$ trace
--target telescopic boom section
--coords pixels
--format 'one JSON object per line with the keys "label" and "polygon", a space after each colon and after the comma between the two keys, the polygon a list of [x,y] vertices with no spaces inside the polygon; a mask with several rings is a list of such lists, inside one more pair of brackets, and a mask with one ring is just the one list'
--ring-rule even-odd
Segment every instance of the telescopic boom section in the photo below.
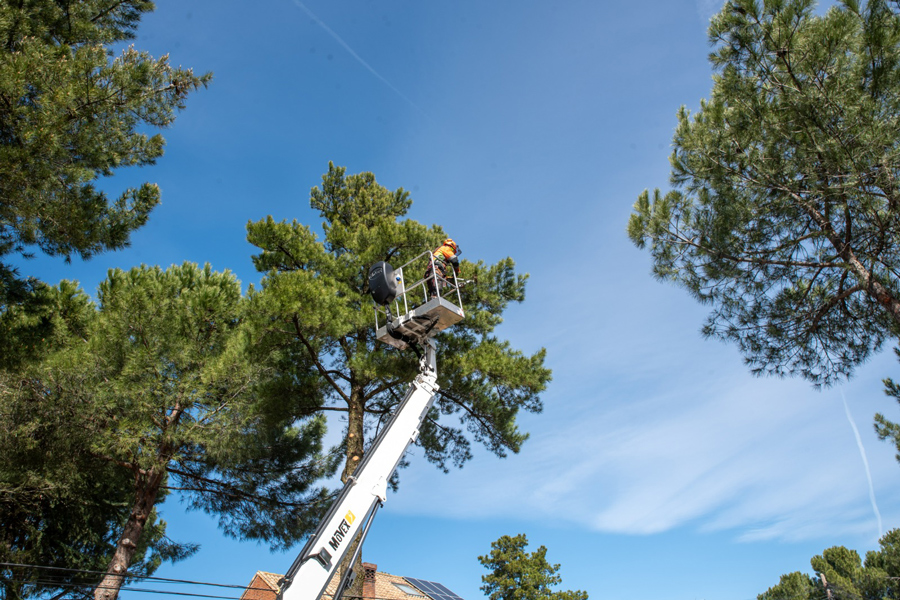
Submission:
{"label": "telescopic boom section", "polygon": [[[404,286],[403,269],[411,270],[411,262],[395,271],[386,263],[378,263],[370,270],[369,285],[380,312],[386,316],[387,324],[379,329],[377,319],[378,338],[393,346],[403,348],[412,346],[420,356],[420,373],[413,381],[406,395],[395,411],[386,428],[382,431],[288,571],[282,583],[280,595],[284,600],[319,600],[359,535],[358,552],[373,517],[386,498],[388,482],[410,444],[417,439],[421,424],[433,404],[438,390],[434,336],[441,330],[463,318],[463,310],[446,299],[448,292],[460,296],[454,279],[452,283],[442,280],[432,266],[430,275],[436,297],[428,299],[429,276],[408,287]],[[415,302],[406,295],[415,292],[420,285],[425,293],[425,302],[410,309]],[[338,600],[347,583],[346,575],[337,588],[334,600]],[[393,302],[397,315],[392,316],[389,306]]]}
{"label": "telescopic boom section", "polygon": [[318,600],[351,546],[352,542],[386,497],[388,481],[399,463],[408,445],[416,439],[421,422],[432,405],[438,388],[434,372],[427,372],[419,375],[413,382],[406,396],[394,414],[388,426],[378,437],[375,444],[349,480],[316,531],[304,547],[285,579],[284,600]]}

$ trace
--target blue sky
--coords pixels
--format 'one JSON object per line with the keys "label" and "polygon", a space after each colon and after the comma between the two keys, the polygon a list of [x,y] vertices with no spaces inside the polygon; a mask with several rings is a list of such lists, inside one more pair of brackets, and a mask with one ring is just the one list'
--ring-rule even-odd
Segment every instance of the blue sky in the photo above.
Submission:
{"label": "blue sky", "polygon": [[[751,600],[792,570],[810,571],[809,558],[834,544],[872,550],[880,534],[900,524],[900,470],[892,447],[874,437],[871,418],[877,410],[899,419],[897,407],[883,395],[881,379],[898,371],[891,351],[876,356],[843,387],[817,392],[801,380],[752,379],[734,348],[699,336],[706,311],[681,290],[652,279],[649,256],[633,247],[624,232],[632,204],[643,189],[668,186],[670,144],[679,105],[695,110],[711,88],[706,25],[720,4],[708,0],[523,2],[323,0],[190,0],[163,3],[143,21],[135,47],[215,76],[209,89],[195,94],[166,136],[167,153],[155,166],[118,174],[103,184],[113,193],[143,180],[160,184],[163,201],[127,250],[68,265],[42,257],[24,264],[22,269],[49,281],[76,279],[91,293],[110,268],[192,261],[235,272],[245,285],[259,281],[245,237],[246,222],[271,216],[316,225],[321,219],[309,209],[308,196],[331,161],[352,173],[371,170],[387,188],[405,187],[412,195],[411,219],[441,225],[463,246],[466,259],[492,262],[509,255],[530,277],[525,304],[511,307],[499,333],[527,353],[545,346],[554,375],[542,414],[521,418],[531,437],[520,454],[502,460],[482,453],[461,470],[443,476],[416,454],[374,525],[363,557],[386,572],[440,581],[467,600],[482,598],[480,556],[500,535],[526,533],[533,547],[546,545],[550,562],[560,563],[564,589],[583,589],[593,598]],[[162,509],[174,539],[199,541],[204,548],[190,560],[157,571],[163,577],[245,584],[257,569],[283,573],[295,556],[224,538],[209,517],[185,512],[174,497]]]}

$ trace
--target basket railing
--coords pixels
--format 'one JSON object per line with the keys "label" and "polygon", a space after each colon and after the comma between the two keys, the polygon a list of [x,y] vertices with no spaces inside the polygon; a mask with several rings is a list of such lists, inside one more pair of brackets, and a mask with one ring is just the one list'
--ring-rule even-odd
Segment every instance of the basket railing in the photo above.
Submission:
{"label": "basket railing", "polygon": [[[441,273],[440,268],[432,252],[425,251],[393,271],[399,287],[396,299],[388,306],[376,306],[376,330],[387,322],[387,309],[391,307],[391,317],[396,318],[404,315],[435,298],[446,301],[461,307],[460,283],[457,279],[455,270],[452,265],[446,265],[445,274]],[[384,323],[380,322],[383,317]]]}

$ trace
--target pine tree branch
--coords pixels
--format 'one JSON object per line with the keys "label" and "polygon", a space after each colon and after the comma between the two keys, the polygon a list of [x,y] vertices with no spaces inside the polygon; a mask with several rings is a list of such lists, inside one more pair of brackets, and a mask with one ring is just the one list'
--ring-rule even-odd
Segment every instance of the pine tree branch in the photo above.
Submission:
{"label": "pine tree branch", "polygon": [[805,329],[809,332],[816,331],[821,320],[830,310],[851,296],[857,293],[865,290],[863,286],[858,285],[847,289],[843,292],[832,297],[819,309],[813,317],[809,327]]}
{"label": "pine tree branch", "polygon": [[342,372],[341,371],[332,369],[327,371],[329,374],[337,377],[349,383],[351,379]]}
{"label": "pine tree branch", "polygon": [[183,491],[220,495],[247,500],[257,505],[273,505],[292,507],[301,507],[310,506],[308,502],[297,503],[274,500],[240,490],[225,482],[208,478],[167,465],[167,472],[212,487],[194,486],[177,487],[173,486],[164,486],[166,490]]}
{"label": "pine tree branch", "polygon": [[388,390],[393,388],[402,382],[398,379],[386,382],[380,386],[372,390],[366,394],[366,400],[370,399]]}
{"label": "pine tree branch", "polygon": [[304,346],[319,372],[339,395],[349,404],[351,400],[344,391],[340,388],[319,359],[318,355],[314,350],[309,342],[302,333],[298,317],[295,313],[292,317],[292,322],[294,326],[296,335]]}
{"label": "pine tree branch", "polygon": [[453,402],[459,406],[477,423],[484,433],[486,433],[487,437],[493,439],[498,446],[506,446],[505,440],[495,432],[488,422],[470,408],[464,401],[449,394],[445,391],[440,391],[441,396]]}
{"label": "pine tree branch", "polygon": [[90,19],[92,23],[95,22],[112,12],[116,9],[123,4],[127,3],[127,0],[119,0],[111,5],[107,9],[102,11]]}

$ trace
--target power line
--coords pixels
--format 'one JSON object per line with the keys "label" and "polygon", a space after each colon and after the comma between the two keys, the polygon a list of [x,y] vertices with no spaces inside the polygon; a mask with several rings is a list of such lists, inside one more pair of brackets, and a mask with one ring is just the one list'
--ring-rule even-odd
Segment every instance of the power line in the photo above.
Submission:
{"label": "power line", "polygon": [[[223,596],[164,590],[159,590],[147,589],[124,586],[117,590],[123,591],[160,594],[223,600],[240,600],[241,597]],[[16,583],[57,587],[84,588],[97,589],[118,589],[113,586],[94,586],[90,584],[81,584],[65,582],[38,580],[26,580],[6,579],[11,583]],[[265,587],[265,591],[273,591]]]}
{"label": "power line", "polygon": [[[276,591],[268,587],[263,588],[229,584],[223,584],[176,579],[126,573],[115,576],[145,580],[149,580],[166,583],[176,583],[237,589],[248,591],[261,591],[276,594]],[[29,585],[63,588],[102,589],[116,589],[111,586],[104,586],[85,583],[78,583],[41,579],[29,580],[0,578],[4,581]],[[241,600],[242,597],[224,596],[165,590],[146,589],[126,586],[121,586],[118,591],[124,591],[199,598],[211,600]],[[106,575],[105,571],[79,569],[60,567],[0,562],[0,567],[16,567],[40,569],[51,571]],[[363,600],[363,597],[344,594],[343,598],[347,600]],[[333,598],[333,595],[326,591],[322,598]],[[385,598],[374,598],[373,600],[390,600]],[[423,596],[423,600],[428,597]]]}
{"label": "power line", "polygon": [[[146,593],[154,593],[164,595],[171,595],[187,597],[202,598],[210,600],[242,600],[242,597],[223,596],[164,590],[145,589],[124,586],[117,589],[123,591]],[[3,579],[11,583],[18,583],[34,585],[42,585],[50,587],[62,587],[92,589],[116,589],[110,586],[94,586],[90,584],[81,584],[48,580],[29,580]],[[223,584],[211,584],[207,583],[202,585],[211,585],[225,587],[237,587],[248,590],[256,590],[268,592],[274,595],[276,591],[269,588],[257,588],[238,586],[230,586]],[[378,597],[372,598],[345,594],[341,597],[345,600],[389,600],[391,599]],[[326,591],[323,595],[323,599],[328,598],[333,599],[333,594]],[[194,583],[180,580],[167,580],[172,582]],[[68,570],[63,568],[53,567],[46,568]],[[427,600],[427,596],[422,596],[423,600]],[[9,563],[0,563],[1,566]],[[81,571],[76,569],[70,569],[74,571]]]}
{"label": "power line", "polygon": [[131,573],[117,574],[110,574],[104,571],[79,569],[60,567],[0,562],[0,567],[8,567],[31,568],[52,571],[63,571],[73,573],[79,573],[101,575],[110,575],[125,578],[131,578],[149,581],[155,581],[169,583],[177,583],[247,590],[268,591],[272,590],[269,588],[255,588],[242,585],[213,583],[179,579],[164,578],[152,576]]}

